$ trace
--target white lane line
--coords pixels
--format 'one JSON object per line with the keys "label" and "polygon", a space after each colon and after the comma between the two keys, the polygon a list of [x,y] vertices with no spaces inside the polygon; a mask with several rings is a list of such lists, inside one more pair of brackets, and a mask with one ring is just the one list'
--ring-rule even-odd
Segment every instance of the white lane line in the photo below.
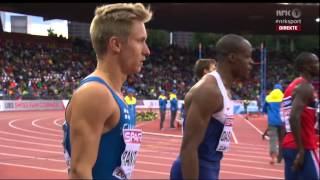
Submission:
{"label": "white lane line", "polygon": [[[162,149],[157,150],[153,149],[141,149],[141,153],[144,155],[156,154],[168,157],[170,157],[177,158],[175,157],[179,155],[178,151],[174,152],[169,151],[169,152],[161,150]],[[246,155],[239,153],[226,153],[224,159],[227,157],[240,157],[244,159],[252,158],[259,159],[264,160],[262,161],[268,160],[268,156],[267,158],[266,154],[257,154],[256,156],[252,155]],[[151,157],[154,158],[158,158],[156,157]],[[250,161],[249,159],[248,162]]]}
{"label": "white lane line", "polygon": [[[180,148],[178,146],[177,148],[165,147],[154,145],[143,145],[141,151],[142,152],[151,153],[155,153],[172,154],[176,154],[178,153]],[[247,155],[257,155],[256,157],[260,156],[263,157],[268,155],[268,153],[267,151],[263,152],[251,150],[250,149],[246,151],[244,150],[237,150],[233,148],[228,152],[226,152],[225,155],[230,155],[228,154],[234,155],[232,154]]]}
{"label": "white lane line", "polygon": [[[175,158],[180,155],[177,153],[169,153],[171,152],[164,153],[160,151],[156,151],[156,153],[158,153],[160,157],[160,153],[162,156],[168,157]],[[143,151],[145,152],[141,153],[145,155],[146,154],[150,155],[150,152],[148,151]]]}
{"label": "white lane line", "polygon": [[[169,146],[169,144],[166,146],[165,146],[162,144],[158,143],[152,144],[151,143],[145,144],[143,142],[141,147],[145,150],[159,150],[159,152],[166,152],[168,151],[175,152],[179,151],[180,147],[180,145],[172,144],[174,145]],[[231,146],[230,151],[225,153],[225,154],[234,153],[244,154],[240,152],[242,152],[256,154],[264,156],[264,155],[268,155],[268,153],[267,149],[257,148],[253,149],[249,147],[235,147]]]}
{"label": "white lane line", "polygon": [[43,160],[57,162],[65,162],[65,160],[61,159],[56,159],[41,157],[32,156],[22,155],[15,154],[5,153],[0,153],[0,155],[4,156],[15,157],[30,159]]}
{"label": "white lane line", "polygon": [[268,149],[268,145],[267,144],[263,145],[255,144],[257,145],[251,144],[242,143],[240,144],[234,144],[230,147],[243,148],[247,148],[254,149],[258,150],[258,149],[262,150],[266,150]]}
{"label": "white lane line", "polygon": [[239,150],[243,149],[248,150],[252,150],[254,152],[260,151],[263,152],[268,152],[268,150],[267,146],[263,147],[259,148],[261,147],[254,148],[254,147],[241,146],[237,146],[233,145],[235,146],[231,146],[230,151],[231,149],[234,150]]}
{"label": "white lane line", "polygon": [[168,138],[161,138],[154,136],[143,135],[142,140],[142,142],[146,140],[148,140],[152,142],[156,142],[164,144],[164,143],[168,144],[168,143],[170,144],[175,143],[179,143],[179,145],[182,141],[181,140],[183,139],[179,139],[173,138],[174,139]]}
{"label": "white lane line", "polygon": [[61,145],[57,145],[51,144],[41,143],[26,141],[13,139],[0,137],[1,140],[4,140],[1,142],[6,141],[15,142],[28,144],[39,145],[49,147],[59,147],[59,148],[63,146]]}
{"label": "white lane line", "polygon": [[171,167],[172,165],[173,164],[165,163],[158,163],[146,161],[137,161],[137,164],[144,164],[158,166]]}
{"label": "white lane line", "polygon": [[[181,143],[181,139],[176,138],[170,139],[163,139],[161,136],[164,134],[159,133],[155,133],[160,136],[152,136],[153,135],[148,133],[150,132],[143,132],[143,138],[142,143],[146,141],[144,140],[149,140],[153,142],[155,142],[155,141],[160,144],[168,144],[175,142],[180,144]],[[267,148],[267,145],[256,144],[244,143],[240,142],[242,143],[237,144],[233,142],[231,142],[232,146],[231,147],[235,146],[239,147],[240,146],[249,146],[256,147]],[[166,134],[169,136],[179,136],[177,135],[172,135]],[[161,140],[164,142],[159,142],[157,141]]]}
{"label": "white lane line", "polygon": [[263,156],[259,155],[261,156],[249,155],[245,155],[238,153],[230,153],[226,152],[228,153],[224,153],[224,156],[233,156],[240,157],[253,158],[262,159],[269,160],[270,158],[271,157],[265,156]]}
{"label": "white lane line", "polygon": [[[151,152],[155,153],[156,152],[160,152],[158,151],[146,150],[142,150],[144,151],[140,153],[138,157],[140,157],[156,159],[171,160],[169,161],[175,160],[178,154],[177,152],[176,155],[171,157],[167,156],[162,157],[145,154],[145,152]],[[254,160],[248,160],[247,158],[241,159],[237,159],[230,157],[228,157],[227,155],[223,158],[222,163],[224,160],[233,161],[237,161],[247,163],[254,163],[266,165],[267,164],[266,162],[268,161]],[[231,154],[231,156],[239,157],[238,156],[240,155],[236,154]],[[253,156],[256,157],[260,157],[261,159],[261,156]],[[240,156],[243,157],[247,157],[245,156]],[[266,158],[265,158],[263,159],[268,159]]]}
{"label": "white lane line", "polygon": [[[174,139],[176,140],[171,139],[155,138],[150,138],[150,136],[143,136],[142,145],[150,145],[152,144],[163,145],[166,147],[171,147],[174,145],[176,145],[180,147],[181,141],[182,140]],[[242,143],[236,144],[232,142],[231,143],[231,149],[236,148],[242,148],[256,150],[267,150],[268,146],[267,145],[263,145],[255,144],[257,145],[252,144]]]}
{"label": "white lane line", "polygon": [[241,165],[237,165],[226,163],[225,164],[222,160],[221,166],[223,167],[226,166],[233,167],[237,167],[251,169],[261,170],[266,171],[270,171],[283,173],[283,170],[274,169],[266,168],[259,167],[255,166],[249,166]]}
{"label": "white lane line", "polygon": [[[4,118],[0,118],[0,120],[4,120],[2,121],[6,120],[17,119],[25,119],[25,115],[14,116],[10,115],[11,116],[8,116]],[[1,113],[1,112],[0,111],[0,113]]]}
{"label": "white lane line", "polygon": [[231,131],[233,139],[235,144],[239,144],[237,139],[233,131]]}
{"label": "white lane line", "polygon": [[13,120],[9,122],[9,126],[15,129],[26,132],[32,133],[34,134],[38,134],[50,136],[61,137],[62,139],[62,135],[55,134],[49,133],[45,133],[31,130],[27,129],[25,129],[18,127],[17,127],[13,124],[19,120]]}
{"label": "white lane line", "polygon": [[[222,161],[235,161],[247,163],[254,163],[258,164],[269,165],[269,164],[268,160],[267,162],[263,161],[258,161],[243,159],[237,159],[228,157],[224,157]],[[279,163],[278,165],[280,165]]]}
{"label": "white lane line", "polygon": [[[268,168],[264,168],[253,166],[237,165],[226,163],[225,164],[222,160],[222,167],[226,166],[229,167],[237,167],[251,169],[261,170],[268,171],[278,172],[283,173],[283,170],[273,169]],[[137,164],[144,164],[157,166],[170,167],[172,166],[172,164],[164,163],[157,163],[145,161],[137,161]]]}
{"label": "white lane line", "polygon": [[[15,115],[15,116],[11,114],[6,114],[8,115],[4,118],[0,118],[0,120],[13,120],[11,119],[31,120],[35,118],[45,117],[52,116],[52,113],[50,112],[44,113],[40,113],[40,116],[37,115],[39,115],[36,111],[35,114],[29,114],[19,115]],[[9,112],[12,113],[17,113],[15,112]],[[6,115],[4,114],[3,114],[4,116]],[[1,115],[1,111],[0,113]]]}
{"label": "white lane line", "polygon": [[0,143],[0,147],[9,148],[9,149],[24,150],[28,151],[41,152],[48,153],[57,154],[61,154],[63,157],[63,152],[61,151],[62,152],[58,151],[54,151],[44,150],[31,148],[27,148],[14,146],[1,145]]}
{"label": "white lane line", "polygon": [[63,122],[61,123],[57,123],[62,120],[64,121],[64,119],[56,119],[54,122],[55,125],[61,127],[62,127]]}
{"label": "white lane line", "polygon": [[158,159],[173,160],[177,159],[175,158],[177,157],[168,158],[170,157],[160,157],[153,155],[144,155],[140,154],[139,153],[138,158],[141,157],[151,158]]}
{"label": "white lane line", "polygon": [[267,179],[283,179],[283,177],[268,176],[258,175],[244,173],[236,172],[232,171],[220,170],[221,173],[233,174],[238,175],[243,175],[258,178],[256,177]]}
{"label": "white lane line", "polygon": [[[43,119],[37,119],[32,121],[32,126],[42,129],[44,129],[50,131],[61,133],[62,133],[62,130],[59,130],[51,128],[44,127],[37,124],[36,123],[41,120]],[[58,119],[54,119],[57,120],[61,120],[61,118],[56,118]]]}
{"label": "white lane line", "polygon": [[48,168],[38,167],[36,166],[24,165],[12,163],[6,163],[0,162],[1,165],[13,166],[18,167],[28,168],[40,170],[45,170],[54,172],[65,173],[67,174],[67,170],[66,172],[65,169],[61,170]]}
{"label": "white lane line", "polygon": [[166,175],[170,175],[170,173],[164,172],[154,171],[148,170],[136,169],[135,167],[134,171],[137,172],[149,173],[156,174]]}
{"label": "white lane line", "polygon": [[236,149],[232,152],[241,154],[245,153],[254,154],[264,156],[268,156],[269,154],[269,152],[267,151],[257,151],[243,150],[238,150]]}
{"label": "white lane line", "polygon": [[143,134],[149,135],[153,135],[167,137],[182,138],[182,135],[175,135],[171,134],[157,133],[147,132],[143,131]]}
{"label": "white lane line", "polygon": [[171,144],[166,144],[168,145],[167,147],[162,144],[163,143],[159,144],[161,143],[157,143],[153,144],[149,143],[147,144],[142,144],[142,147],[150,147],[152,149],[156,148],[157,149],[172,150],[176,150],[180,149],[180,145],[176,144],[169,146]]}
{"label": "white lane line", "polygon": [[267,144],[261,145],[263,144],[252,144],[246,143],[242,143],[240,144],[233,144],[233,146],[231,146],[231,147],[235,146],[233,147],[246,147],[251,146],[253,148],[257,148],[258,147],[266,149],[268,146]]}
{"label": "white lane line", "polygon": [[[244,175],[252,177],[258,177],[268,179],[283,179],[283,177],[267,176],[258,175],[252,174],[243,173],[230,171],[220,170],[220,172],[225,173],[239,175]],[[165,175],[169,175],[171,174],[163,172],[155,171],[143,170],[139,169],[135,169],[134,171],[139,172],[149,173],[160,174]]]}
{"label": "white lane line", "polygon": [[[242,120],[246,122],[247,123],[252,127],[259,133],[261,134],[259,135],[263,135],[263,132],[261,131],[248,120],[246,120],[242,118]],[[266,139],[269,140],[269,137],[266,136]]]}
{"label": "white lane line", "polygon": [[62,141],[60,140],[54,140],[50,138],[48,138],[36,137],[22,134],[14,133],[12,133],[4,131],[0,131],[0,134],[5,134],[15,136],[21,137],[34,139],[39,140],[43,140],[47,141],[56,142],[60,143]]}
{"label": "white lane line", "polygon": [[[46,168],[39,167],[33,166],[24,165],[11,163],[6,163],[0,162],[0,164],[4,165],[20,167],[36,169],[40,170],[44,170],[56,172],[67,173],[66,169],[61,170]],[[222,170],[219,172],[224,173],[240,175],[244,175],[252,177],[257,177],[269,179],[283,179],[282,177],[266,176],[252,174],[242,173],[232,171],[228,171]],[[133,170],[137,172],[149,173],[165,175],[170,175],[170,174],[166,172],[152,171],[148,170],[144,170],[136,168],[136,169]]]}
{"label": "white lane line", "polygon": [[[178,154],[179,148],[173,148],[167,147],[167,148],[159,146],[153,147],[155,146],[150,145],[150,146],[143,145],[141,149],[141,152],[150,153],[164,154],[164,156],[168,155],[172,155]],[[258,152],[253,150],[243,151],[239,151],[235,149],[233,149],[229,152],[225,153],[226,156],[230,155],[232,156],[238,154],[239,154],[239,156],[251,155],[252,158],[253,157],[262,157],[267,156],[268,152]],[[253,155],[258,155],[256,156],[252,156]],[[246,153],[241,153],[244,152]]]}
{"label": "white lane line", "polygon": [[[270,158],[266,156],[262,156],[246,155],[234,153],[225,153],[224,156],[232,156],[239,157],[254,158],[264,160],[269,160]],[[144,149],[140,150],[142,154],[143,153],[155,153],[153,154],[158,153],[162,151],[148,150],[142,150]],[[155,156],[151,156],[150,154],[150,158],[157,159],[162,159],[162,157]],[[141,155],[144,156],[149,157],[149,155]],[[175,153],[178,155],[178,152]],[[169,159],[172,160],[172,158]],[[168,153],[170,153],[169,151]],[[166,159],[165,157],[164,159]]]}
{"label": "white lane line", "polygon": [[[254,159],[264,161],[260,164],[267,164],[264,162],[268,162],[268,158],[264,156],[259,155],[257,156],[246,155],[232,154],[228,154],[231,156],[226,155],[223,159],[224,160],[235,160],[236,162],[236,159],[231,158],[234,157],[236,158],[239,157],[239,161],[241,161],[241,159],[247,159],[242,161],[243,162],[250,162],[254,163],[259,162]],[[159,150],[160,151],[154,150],[141,150],[141,155],[144,156],[148,156],[148,155],[157,153],[159,155],[164,156],[168,158],[171,160],[172,160],[177,157],[180,154],[177,152],[166,152]],[[160,158],[153,156],[150,158],[158,159]],[[248,157],[252,159],[248,160]],[[174,158],[172,159],[169,158]]]}

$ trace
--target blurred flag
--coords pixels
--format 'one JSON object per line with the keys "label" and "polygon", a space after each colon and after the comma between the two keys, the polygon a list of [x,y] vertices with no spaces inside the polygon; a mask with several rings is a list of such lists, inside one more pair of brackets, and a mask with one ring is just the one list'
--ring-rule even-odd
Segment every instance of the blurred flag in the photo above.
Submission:
{"label": "blurred flag", "polygon": [[198,46],[198,59],[201,59],[202,57],[202,43],[199,43]]}

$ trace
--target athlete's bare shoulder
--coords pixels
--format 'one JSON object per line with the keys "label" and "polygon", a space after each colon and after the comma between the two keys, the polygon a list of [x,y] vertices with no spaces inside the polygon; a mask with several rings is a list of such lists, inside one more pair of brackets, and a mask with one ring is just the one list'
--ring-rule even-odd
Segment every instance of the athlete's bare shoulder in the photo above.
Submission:
{"label": "athlete's bare shoulder", "polygon": [[212,76],[210,75],[206,75],[191,88],[187,94],[185,98],[185,102],[187,107],[192,103],[198,104],[196,105],[205,108],[210,107],[211,110],[217,111],[223,108],[223,98],[219,88],[218,87],[216,79]]}
{"label": "athlete's bare shoulder", "polygon": [[70,103],[67,109],[67,120],[71,120],[71,114],[75,115],[75,113],[79,114],[86,113],[90,118],[90,116],[94,118],[94,117],[99,116],[101,119],[104,115],[106,118],[115,111],[117,106],[116,105],[112,99],[113,98],[111,93],[108,88],[104,85],[100,83],[96,82],[91,82],[83,85],[76,90],[73,95]]}
{"label": "athlete's bare shoulder", "polygon": [[292,95],[294,99],[298,97],[300,99],[306,104],[314,99],[314,89],[312,85],[312,84],[305,82],[302,83],[295,87],[294,91],[293,89],[293,93]]}

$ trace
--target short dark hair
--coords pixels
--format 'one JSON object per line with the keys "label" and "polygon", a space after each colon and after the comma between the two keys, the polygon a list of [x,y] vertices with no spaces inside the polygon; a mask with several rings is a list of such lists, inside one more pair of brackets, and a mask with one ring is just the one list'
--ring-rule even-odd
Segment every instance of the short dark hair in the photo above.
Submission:
{"label": "short dark hair", "polygon": [[198,59],[195,64],[193,69],[194,73],[199,80],[203,75],[203,73],[205,69],[209,69],[210,65],[212,64],[216,64],[216,63],[215,59]]}
{"label": "short dark hair", "polygon": [[228,34],[220,38],[216,44],[217,60],[218,60],[222,57],[224,57],[230,54],[231,53],[235,53],[239,52],[244,41],[248,41],[245,38],[239,35],[233,34]]}
{"label": "short dark hair", "polygon": [[302,72],[304,71],[306,65],[310,63],[312,61],[310,61],[313,57],[314,56],[316,55],[310,52],[303,52],[301,53],[296,57],[294,61],[294,65],[296,70],[301,73]]}

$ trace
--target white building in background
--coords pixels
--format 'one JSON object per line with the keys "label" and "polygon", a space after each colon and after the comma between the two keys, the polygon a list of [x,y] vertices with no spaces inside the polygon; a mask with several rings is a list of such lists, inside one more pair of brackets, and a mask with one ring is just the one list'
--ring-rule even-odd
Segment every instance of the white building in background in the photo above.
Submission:
{"label": "white building in background", "polygon": [[11,32],[19,33],[23,33],[27,34],[29,33],[28,28],[29,30],[28,26],[29,26],[28,16],[16,16],[12,15],[13,16],[10,16]]}
{"label": "white building in background", "polygon": [[89,41],[91,40],[90,37],[90,24],[88,23],[83,23],[71,21],[68,21],[68,37],[71,38],[77,38]]}
{"label": "white building in background", "polygon": [[1,11],[0,12],[0,18],[2,26],[2,31],[6,30],[5,29],[5,13]]}
{"label": "white building in background", "polygon": [[0,11],[0,15],[2,23],[3,29],[3,31],[8,32],[16,32],[30,34],[35,35],[48,36],[48,32],[47,30],[51,28],[58,36],[61,35],[64,37],[68,38],[68,29],[67,20],[63,20],[57,19],[43,21],[43,17],[26,15],[24,14],[14,13],[10,12]]}
{"label": "white building in background", "polygon": [[[24,15],[26,14],[20,14],[0,11],[0,15],[3,27],[3,31],[10,32],[16,32],[37,35],[47,36],[48,34],[47,30],[50,28],[54,30],[54,33],[61,34],[67,38],[74,38],[76,37],[85,40],[90,41],[90,32],[89,34],[90,25],[89,23],[85,23],[63,20],[51,20],[43,21],[43,17]],[[193,32],[188,32],[176,31],[172,33],[172,43],[178,46],[183,47],[187,47],[192,40]]]}

